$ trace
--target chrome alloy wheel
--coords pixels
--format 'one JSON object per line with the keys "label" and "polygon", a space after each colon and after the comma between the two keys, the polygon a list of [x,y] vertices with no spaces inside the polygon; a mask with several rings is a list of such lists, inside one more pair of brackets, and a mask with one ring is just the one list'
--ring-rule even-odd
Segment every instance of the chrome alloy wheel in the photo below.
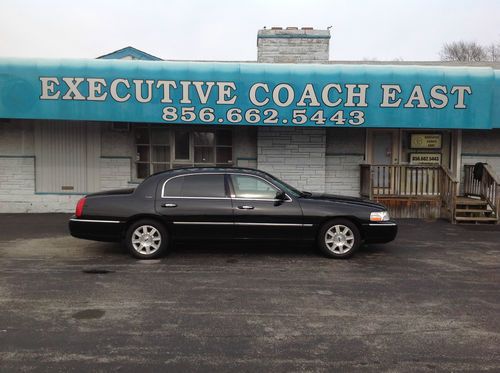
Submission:
{"label": "chrome alloy wheel", "polygon": [[132,245],[134,249],[139,253],[148,255],[152,254],[157,251],[160,247],[161,243],[161,235],[159,231],[154,227],[150,225],[142,225],[137,227],[132,234]]}
{"label": "chrome alloy wheel", "polygon": [[339,224],[331,226],[326,232],[324,239],[327,248],[334,253],[339,254],[344,254],[350,251],[354,245],[355,239],[354,235],[351,229],[344,225]]}

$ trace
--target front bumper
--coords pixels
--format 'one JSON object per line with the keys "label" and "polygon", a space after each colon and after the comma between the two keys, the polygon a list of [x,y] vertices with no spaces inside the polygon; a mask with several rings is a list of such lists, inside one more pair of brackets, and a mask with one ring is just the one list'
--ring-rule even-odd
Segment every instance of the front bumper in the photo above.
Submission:
{"label": "front bumper", "polygon": [[110,220],[80,219],[73,216],[70,219],[68,224],[70,233],[73,237],[84,239],[99,241],[114,242],[120,241],[122,239],[125,227],[125,223],[120,221]]}
{"label": "front bumper", "polygon": [[389,242],[394,240],[396,236],[398,231],[398,227],[395,221],[387,221],[385,222],[372,222],[368,224],[363,224],[364,238],[365,243],[384,243]]}

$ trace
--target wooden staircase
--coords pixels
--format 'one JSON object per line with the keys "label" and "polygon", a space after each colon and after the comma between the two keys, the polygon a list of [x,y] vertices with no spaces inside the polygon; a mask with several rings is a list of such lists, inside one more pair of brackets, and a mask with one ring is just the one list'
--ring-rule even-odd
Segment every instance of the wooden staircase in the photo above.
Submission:
{"label": "wooden staircase", "polygon": [[483,169],[479,176],[474,174],[474,165],[464,165],[464,187],[463,185],[464,196],[455,198],[455,211],[453,216],[456,223],[483,224],[496,224],[500,222],[500,183],[498,178],[490,166],[483,163]]}
{"label": "wooden staircase", "polygon": [[456,223],[465,224],[494,224],[498,223],[498,217],[495,212],[487,201],[479,197],[471,197],[461,196],[456,198],[455,209],[455,219]]}

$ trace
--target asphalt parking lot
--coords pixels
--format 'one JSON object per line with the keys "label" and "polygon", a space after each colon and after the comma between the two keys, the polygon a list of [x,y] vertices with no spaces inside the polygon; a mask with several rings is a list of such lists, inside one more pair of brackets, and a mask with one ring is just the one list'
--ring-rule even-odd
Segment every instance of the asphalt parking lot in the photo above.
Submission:
{"label": "asphalt parking lot", "polygon": [[430,371],[500,371],[500,226],[455,226],[443,221],[404,220],[400,222],[400,236],[390,244],[365,246],[350,260],[328,260],[308,246],[209,244],[177,245],[166,258],[152,261],[138,261],[125,254],[119,245],[79,240],[69,237],[66,227],[67,214],[30,215],[0,214],[0,371],[118,371],[122,372],[197,371],[271,371],[276,372],[315,371]]}

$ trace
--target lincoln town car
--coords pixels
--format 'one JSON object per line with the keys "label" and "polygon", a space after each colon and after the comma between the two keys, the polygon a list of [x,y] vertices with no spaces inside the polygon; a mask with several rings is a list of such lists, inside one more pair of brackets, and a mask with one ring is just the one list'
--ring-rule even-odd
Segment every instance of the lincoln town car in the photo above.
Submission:
{"label": "lincoln town car", "polygon": [[273,240],[314,243],[325,256],[332,258],[347,258],[353,255],[362,243],[384,243],[393,240],[397,233],[397,224],[390,219],[386,207],[373,201],[356,198],[300,191],[266,172],[244,168],[186,168],[165,171],[150,176],[134,189],[113,190],[88,195],[78,201],[75,213],[69,221],[70,232],[74,237],[93,240],[122,242],[134,257],[142,259],[158,258],[167,252],[174,241],[201,240],[206,243],[212,240]]}

